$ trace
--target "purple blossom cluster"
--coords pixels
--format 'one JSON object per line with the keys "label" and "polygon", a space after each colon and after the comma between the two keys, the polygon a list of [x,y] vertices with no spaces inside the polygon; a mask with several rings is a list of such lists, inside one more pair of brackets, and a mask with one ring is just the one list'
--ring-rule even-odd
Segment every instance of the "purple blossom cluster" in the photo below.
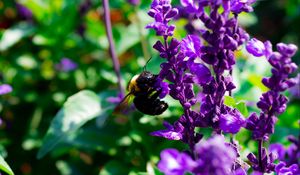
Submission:
{"label": "purple blossom cluster", "polygon": [[[249,41],[249,36],[238,24],[238,17],[241,12],[250,12],[254,9],[251,6],[256,0],[181,0],[182,7],[176,8],[172,7],[171,0],[153,0],[148,14],[155,20],[145,27],[154,30],[161,39],[155,43],[153,47],[165,61],[161,64],[161,68],[155,88],[161,92],[160,98],[170,95],[174,99],[179,101],[183,109],[183,114],[172,124],[164,122],[165,129],[152,132],[153,136],[163,137],[170,140],[179,140],[189,145],[189,150],[182,153],[174,149],[167,149],[162,152],[158,168],[167,175],[182,175],[187,172],[200,175],[217,174],[223,175],[230,174],[240,175],[247,174],[249,166],[245,166],[240,157],[238,143],[232,138],[229,143],[224,140],[223,133],[237,134],[243,126],[253,133],[252,139],[258,141],[258,156],[251,152],[248,156],[252,170],[257,174],[274,172],[281,173],[298,173],[299,167],[295,164],[286,163],[286,160],[280,159],[282,162],[276,165],[274,161],[277,157],[274,152],[269,152],[267,148],[263,147],[263,142],[268,140],[270,134],[274,134],[274,126],[277,119],[277,115],[285,111],[288,99],[281,93],[296,84],[296,78],[288,78],[298,67],[292,62],[291,58],[298,48],[292,44],[277,44],[277,52],[272,51],[272,45],[269,41],[263,42],[253,38]],[[235,63],[235,53],[245,42],[248,52],[257,57],[265,56],[272,66],[272,77],[262,79],[263,84],[270,90],[263,94],[257,105],[261,112],[259,116],[253,112],[246,120],[238,110],[224,104],[224,95],[231,95],[235,86],[232,80],[232,70]],[[188,30],[189,34],[180,41],[173,36],[176,25],[169,24],[179,16],[183,16],[189,19],[198,20],[203,23],[203,28]],[[194,131],[198,127],[214,129],[212,135],[207,141],[203,141],[203,134]],[[200,93],[194,89],[200,89]]]}
{"label": "purple blossom cluster", "polygon": [[247,44],[247,48],[248,52],[255,56],[265,56],[272,67],[272,77],[262,78],[262,83],[270,90],[263,94],[260,100],[257,104],[257,107],[261,109],[261,113],[258,117],[256,113],[252,113],[249,117],[246,122],[246,128],[253,132],[252,138],[258,141],[259,146],[258,153],[258,157],[256,157],[252,154],[248,154],[248,158],[253,165],[253,169],[258,171],[265,172],[270,172],[274,171],[275,166],[273,163],[274,157],[271,152],[268,156],[265,148],[262,146],[263,142],[269,140],[269,135],[274,133],[275,124],[278,119],[277,116],[285,111],[288,100],[282,93],[282,92],[295,85],[298,81],[294,78],[289,78],[289,75],[293,73],[297,70],[297,65],[291,61],[291,57],[296,53],[297,47],[292,44],[285,44],[281,43],[277,44],[277,52],[272,52],[272,47],[269,41],[263,43],[260,41],[255,39],[251,39]]}
{"label": "purple blossom cluster", "polygon": [[159,169],[166,174],[171,175],[175,175],[182,174],[189,172],[195,174],[208,175],[212,174],[217,175],[229,175],[233,174],[232,167],[237,156],[235,150],[225,143],[224,137],[218,135],[209,139],[205,142],[200,142],[195,145],[195,156],[199,158],[195,161],[190,155],[185,153],[181,153],[174,149],[167,149],[161,152],[161,159],[158,165]]}
{"label": "purple blossom cluster", "polygon": [[278,157],[279,161],[285,162],[287,166],[289,166],[295,164],[300,164],[300,135],[298,139],[293,136],[288,136],[288,141],[291,143],[288,148],[285,148],[282,144],[278,143],[271,144],[269,147],[270,152],[273,152]]}
{"label": "purple blossom cluster", "polygon": [[58,71],[67,72],[74,70],[78,67],[77,63],[76,63],[70,59],[68,58],[62,58],[59,63],[55,65],[55,67]]}
{"label": "purple blossom cluster", "polygon": [[9,93],[13,90],[11,86],[7,84],[4,84],[0,85],[0,95],[3,95]]}

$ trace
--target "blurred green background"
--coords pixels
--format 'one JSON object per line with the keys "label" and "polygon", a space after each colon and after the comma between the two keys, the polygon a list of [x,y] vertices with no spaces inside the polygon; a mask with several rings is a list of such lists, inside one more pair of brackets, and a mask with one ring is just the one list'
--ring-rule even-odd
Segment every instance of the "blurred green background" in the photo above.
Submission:
{"label": "blurred green background", "polygon": [[[0,128],[0,153],[5,159],[16,174],[29,175],[60,175],[125,174],[158,173],[155,167],[161,150],[168,147],[174,147],[182,150],[186,148],[184,144],[150,136],[150,132],[161,129],[163,120],[173,122],[181,115],[182,111],[178,103],[167,98],[170,108],[163,115],[156,117],[144,115],[138,112],[132,112],[125,116],[112,117],[108,116],[112,110],[102,110],[107,120],[103,116],[95,117],[71,134],[66,136],[42,158],[37,160],[37,152],[42,146],[44,137],[52,120],[69,96],[74,94],[83,89],[89,89],[96,93],[104,107],[114,106],[106,101],[119,93],[117,89],[117,82],[109,52],[103,18],[102,0],[0,0],[0,83],[6,83],[12,85],[14,92],[0,97],[0,116],[2,122]],[[159,70],[159,63],[164,62],[151,47],[158,39],[153,31],[145,30],[144,26],[152,20],[147,15],[151,1],[143,1],[138,6],[134,6],[124,0],[110,1],[113,32],[117,52],[121,66],[121,71],[124,85],[134,75],[140,73],[147,60],[152,57],[151,61],[146,68],[157,74]],[[254,13],[241,15],[240,22],[251,36],[264,40],[269,39],[272,43],[285,42],[300,45],[300,0],[262,0],[255,4]],[[260,82],[262,77],[270,74],[270,67],[263,58],[251,58],[243,49],[236,53],[237,65],[234,74],[235,82],[237,86],[234,96],[237,101],[244,100],[248,106],[248,112],[257,111],[255,104],[262,93],[267,90]],[[299,135],[299,129],[300,99],[299,88],[286,93],[290,98],[290,102],[286,112],[281,115],[271,142],[280,142],[286,144],[285,136],[290,134]],[[250,133],[243,129],[236,137],[240,142],[243,150],[242,155],[255,150],[256,144],[250,140]],[[187,23],[187,19],[179,19],[173,23],[177,26],[175,35],[179,40],[187,34],[184,27]],[[293,59],[299,65],[299,51]],[[86,102],[76,98],[74,103],[80,104]],[[179,5],[179,1],[173,1],[174,5]],[[298,96],[294,92],[298,90]]]}

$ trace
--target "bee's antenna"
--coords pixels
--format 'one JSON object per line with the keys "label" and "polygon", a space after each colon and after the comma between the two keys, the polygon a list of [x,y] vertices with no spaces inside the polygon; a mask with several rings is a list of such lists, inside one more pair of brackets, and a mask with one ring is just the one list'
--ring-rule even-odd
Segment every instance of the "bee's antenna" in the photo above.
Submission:
{"label": "bee's antenna", "polygon": [[147,61],[144,67],[143,66],[143,71],[146,71],[147,70],[146,67],[148,63],[149,63],[152,58],[151,56]]}

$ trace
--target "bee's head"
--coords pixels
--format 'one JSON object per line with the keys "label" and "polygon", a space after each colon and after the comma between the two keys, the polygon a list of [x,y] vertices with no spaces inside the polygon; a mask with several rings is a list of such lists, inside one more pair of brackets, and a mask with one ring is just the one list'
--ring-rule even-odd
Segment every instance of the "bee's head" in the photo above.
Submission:
{"label": "bee's head", "polygon": [[155,75],[148,71],[143,71],[138,77],[136,80],[137,84],[137,85],[140,89],[147,90],[150,88],[154,88],[153,87],[156,81],[157,77],[157,75]]}
{"label": "bee's head", "polygon": [[157,76],[158,75],[155,75],[148,71],[144,71],[138,76],[137,81],[141,83],[154,82],[156,80]]}
{"label": "bee's head", "polygon": [[138,92],[143,91],[143,92],[147,91],[152,88],[154,88],[155,83],[157,78],[157,75],[155,75],[148,71],[143,71],[141,74],[137,75],[134,76],[130,81],[128,85],[127,90],[130,92]]}

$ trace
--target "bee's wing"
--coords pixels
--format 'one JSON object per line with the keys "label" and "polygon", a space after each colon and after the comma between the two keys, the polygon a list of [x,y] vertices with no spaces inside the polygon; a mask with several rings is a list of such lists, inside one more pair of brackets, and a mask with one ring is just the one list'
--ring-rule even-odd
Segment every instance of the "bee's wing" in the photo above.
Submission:
{"label": "bee's wing", "polygon": [[132,101],[133,97],[133,93],[128,93],[122,100],[115,108],[113,112],[113,114],[119,114],[125,111],[125,108],[126,110],[129,106],[129,105]]}

